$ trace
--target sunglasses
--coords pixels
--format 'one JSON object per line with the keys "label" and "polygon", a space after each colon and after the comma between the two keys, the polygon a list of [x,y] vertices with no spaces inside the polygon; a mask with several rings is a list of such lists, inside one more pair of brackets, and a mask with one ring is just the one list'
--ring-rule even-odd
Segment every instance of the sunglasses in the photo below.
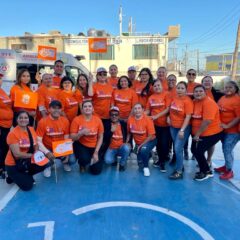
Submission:
{"label": "sunglasses", "polygon": [[196,76],[196,73],[188,73],[189,76]]}
{"label": "sunglasses", "polygon": [[107,76],[107,73],[101,73],[97,74],[100,76]]}
{"label": "sunglasses", "polygon": [[111,116],[114,117],[119,116],[119,114],[117,113],[112,113]]}

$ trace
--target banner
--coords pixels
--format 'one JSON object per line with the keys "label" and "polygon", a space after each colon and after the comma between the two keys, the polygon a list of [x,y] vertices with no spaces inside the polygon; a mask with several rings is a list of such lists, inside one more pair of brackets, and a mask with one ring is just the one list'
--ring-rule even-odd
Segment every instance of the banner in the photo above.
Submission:
{"label": "banner", "polygon": [[38,101],[38,93],[34,92],[27,91],[21,90],[17,91],[15,93],[14,107],[16,107],[28,109],[37,109]]}
{"label": "banner", "polygon": [[38,53],[37,58],[39,59],[46,60],[50,60],[54,61],[56,60],[57,50],[56,48],[47,46],[38,46]]}
{"label": "banner", "polygon": [[52,147],[54,156],[57,157],[67,156],[73,153],[73,143],[71,139],[64,139],[66,140],[56,141],[52,142]]}
{"label": "banner", "polygon": [[107,51],[107,38],[89,38],[88,40],[89,48],[89,52],[92,53],[106,53]]}

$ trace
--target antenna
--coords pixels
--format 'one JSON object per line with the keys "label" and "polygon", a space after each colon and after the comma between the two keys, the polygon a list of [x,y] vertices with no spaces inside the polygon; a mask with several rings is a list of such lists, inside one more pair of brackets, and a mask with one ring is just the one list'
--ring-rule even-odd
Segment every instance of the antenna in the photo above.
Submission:
{"label": "antenna", "polygon": [[122,7],[120,4],[119,15],[119,35],[122,36],[122,15],[123,17],[122,12]]}

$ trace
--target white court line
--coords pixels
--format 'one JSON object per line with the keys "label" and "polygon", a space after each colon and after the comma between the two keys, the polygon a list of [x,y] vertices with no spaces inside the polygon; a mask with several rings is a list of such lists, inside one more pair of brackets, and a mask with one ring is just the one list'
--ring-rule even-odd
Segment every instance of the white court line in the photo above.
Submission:
{"label": "white court line", "polygon": [[0,201],[0,211],[2,211],[6,206],[11,199],[12,199],[19,189],[19,187],[18,186],[14,184],[10,189]]}
{"label": "white court line", "polygon": [[40,222],[30,223],[28,224],[28,228],[37,227],[42,227],[43,225],[44,229],[44,240],[51,240],[53,239],[54,227],[55,222],[53,221],[46,221],[44,222]]}
{"label": "white court line", "polygon": [[230,187],[225,184],[219,182],[215,180],[213,180],[214,182],[223,187],[239,195],[240,195],[240,191],[234,189]]}
{"label": "white court line", "polygon": [[197,224],[188,218],[176,212],[172,211],[169,209],[164,208],[154,205],[144,203],[136,202],[128,202],[119,201],[115,202],[105,202],[89,205],[76,209],[72,211],[73,214],[78,215],[82,214],[96,210],[104,208],[115,207],[136,207],[151,210],[162,213],[174,218],[190,227],[192,229],[197,233],[205,240],[214,240],[214,239],[210,234]]}

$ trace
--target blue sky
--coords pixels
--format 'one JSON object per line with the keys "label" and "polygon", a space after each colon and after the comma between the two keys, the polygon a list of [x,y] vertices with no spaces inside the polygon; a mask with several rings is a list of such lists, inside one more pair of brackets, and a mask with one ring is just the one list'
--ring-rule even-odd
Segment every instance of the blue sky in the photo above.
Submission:
{"label": "blue sky", "polygon": [[136,32],[165,33],[169,25],[181,24],[181,35],[178,41],[179,56],[181,56],[185,48],[185,44],[188,43],[189,56],[194,49],[199,49],[201,58],[208,54],[215,54],[225,52],[231,52],[234,48],[238,21],[240,17],[240,4],[239,0],[173,0],[117,0],[87,1],[71,0],[67,1],[45,0],[40,1],[26,0],[9,0],[1,2],[1,10],[0,19],[1,23],[0,36],[17,36],[21,35],[25,32],[37,33],[44,32],[55,29],[59,30],[63,33],[72,33],[76,34],[80,32],[86,33],[89,28],[103,29],[114,35],[118,35],[119,31],[118,18],[119,6],[122,5],[123,9],[123,31],[127,31],[128,21],[131,15],[133,17],[133,21],[136,25]]}

